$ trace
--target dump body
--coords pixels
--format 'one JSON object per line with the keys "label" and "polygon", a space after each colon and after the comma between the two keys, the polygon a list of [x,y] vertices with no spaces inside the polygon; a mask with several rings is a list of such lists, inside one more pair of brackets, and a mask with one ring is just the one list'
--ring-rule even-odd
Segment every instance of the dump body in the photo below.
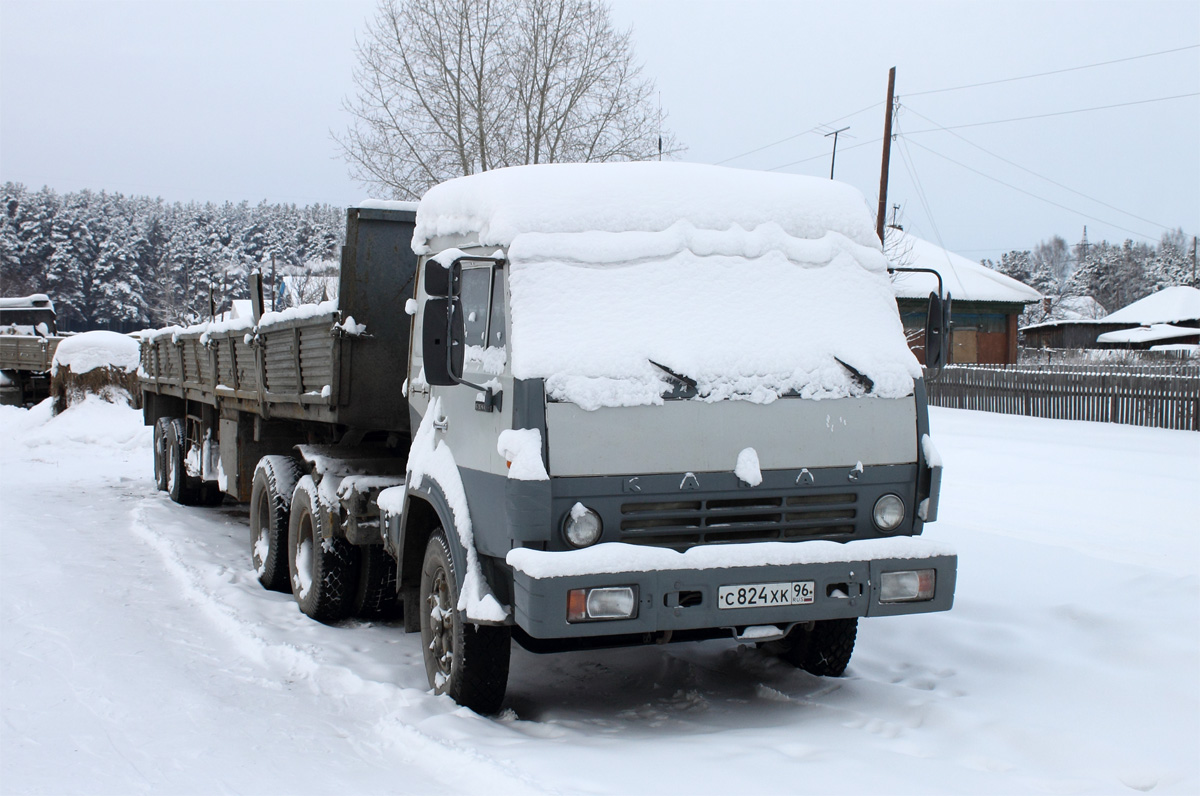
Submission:
{"label": "dump body", "polygon": [[36,294],[24,297],[0,298],[0,403],[27,404],[36,402],[49,395],[49,376],[55,351],[62,338],[56,335],[56,315],[52,301],[44,294]]}

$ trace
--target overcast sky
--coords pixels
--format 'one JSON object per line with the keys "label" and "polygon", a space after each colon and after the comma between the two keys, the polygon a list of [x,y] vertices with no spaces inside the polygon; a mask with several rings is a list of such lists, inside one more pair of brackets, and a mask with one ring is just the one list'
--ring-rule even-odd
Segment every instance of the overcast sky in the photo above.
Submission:
{"label": "overcast sky", "polygon": [[[888,67],[896,66],[900,137],[893,146],[889,203],[899,205],[906,229],[976,260],[1060,234],[1074,244],[1087,224],[1089,240],[1157,240],[1165,227],[1200,228],[1200,2],[1009,2],[849,2],[618,0],[611,5],[616,24],[632,28],[638,56],[657,83],[670,128],[687,148],[685,160],[829,176],[831,140],[809,129],[851,127],[839,140],[835,176],[860,188],[874,209],[877,198]],[[86,188],[191,200],[352,204],[368,193],[350,179],[329,134],[346,126],[340,100],[353,90],[354,41],[375,8],[373,0],[326,2],[149,2],[0,0],[0,180],[64,191]],[[951,91],[941,89],[1003,80],[1008,82]],[[1022,80],[1009,79],[1053,70],[1057,74]]]}

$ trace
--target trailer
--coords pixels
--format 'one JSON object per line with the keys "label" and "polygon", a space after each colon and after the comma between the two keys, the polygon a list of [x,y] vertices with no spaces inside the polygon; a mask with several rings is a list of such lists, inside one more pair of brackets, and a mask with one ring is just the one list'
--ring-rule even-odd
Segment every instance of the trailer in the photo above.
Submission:
{"label": "trailer", "polygon": [[[948,544],[919,536],[936,519],[942,466],[929,435],[922,371],[905,343],[883,253],[860,193],[839,183],[686,164],[593,164],[502,169],[444,183],[414,205],[373,201],[349,209],[337,302],[264,313],[260,287],[252,281],[253,318],[154,331],[143,337],[140,372],[146,424],[154,426],[155,481],[180,504],[206,504],[230,498],[250,503],[249,559],[264,587],[292,593],[302,612],[325,623],[353,615],[402,619],[406,631],[419,632],[430,688],[482,713],[498,711],[504,697],[512,641],[536,653],[717,638],[755,642],[816,675],[839,676],[850,662],[860,618],[949,610],[953,601],[958,557]],[[944,340],[944,316],[934,296],[926,340]]]}

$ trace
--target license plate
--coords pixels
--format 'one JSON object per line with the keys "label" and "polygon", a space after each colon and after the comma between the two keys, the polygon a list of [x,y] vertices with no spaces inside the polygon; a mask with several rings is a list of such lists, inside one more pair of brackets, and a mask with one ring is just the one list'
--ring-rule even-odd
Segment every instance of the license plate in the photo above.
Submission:
{"label": "license plate", "polygon": [[812,604],[815,598],[815,583],[811,581],[757,584],[744,584],[720,586],[718,590],[718,608],[723,609],[732,609]]}

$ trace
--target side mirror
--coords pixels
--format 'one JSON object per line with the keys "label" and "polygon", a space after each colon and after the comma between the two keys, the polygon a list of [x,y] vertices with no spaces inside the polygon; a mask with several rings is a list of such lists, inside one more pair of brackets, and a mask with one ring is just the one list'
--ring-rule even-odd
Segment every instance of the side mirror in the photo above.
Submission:
{"label": "side mirror", "polygon": [[[460,383],[463,370],[465,328],[462,313],[458,306],[458,299],[449,297],[427,299],[425,304],[422,329],[422,356],[426,381],[433,386],[450,386]],[[444,270],[438,266],[435,270]]]}
{"label": "side mirror", "polygon": [[947,323],[948,317],[949,302],[943,302],[937,293],[930,293],[928,311],[925,329],[925,366],[930,369],[937,370],[946,365],[948,327]]}
{"label": "side mirror", "polygon": [[459,295],[461,290],[461,264],[457,260],[448,267],[444,266],[432,259],[428,259],[424,266],[424,288],[427,295],[433,297],[446,297]]}

